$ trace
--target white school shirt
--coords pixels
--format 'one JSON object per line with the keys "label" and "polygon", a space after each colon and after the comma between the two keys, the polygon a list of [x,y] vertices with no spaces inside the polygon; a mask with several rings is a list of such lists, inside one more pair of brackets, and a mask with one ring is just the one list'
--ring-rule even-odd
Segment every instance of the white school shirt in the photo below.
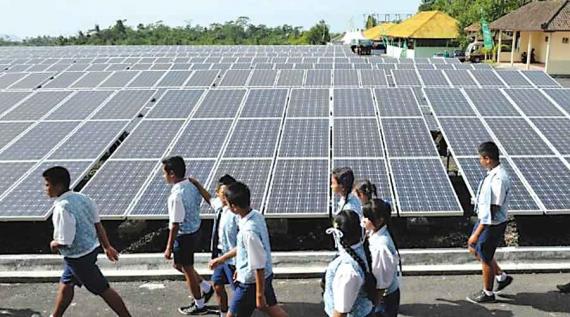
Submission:
{"label": "white school shirt", "polygon": [[369,240],[372,263],[372,272],[377,281],[376,289],[387,289],[393,282],[394,275],[398,268],[399,260],[397,255],[393,255],[386,244],[382,242],[382,235],[386,232],[387,228],[386,225],[376,232],[370,235]]}
{"label": "white school shirt", "polygon": [[[364,281],[358,273],[354,269],[352,265],[348,264],[341,264],[337,269],[336,274],[333,280],[333,286],[334,292],[333,296],[334,308],[338,313],[347,313],[351,311],[358,296],[360,290],[364,283]],[[356,248],[362,244],[360,243],[351,247]]]}
{"label": "white school shirt", "polygon": [[[487,174],[480,187],[479,197],[477,199],[476,204],[480,203],[480,197],[484,197],[488,195],[488,191],[491,191],[491,198],[490,205],[495,205],[504,207],[507,193],[511,184],[501,163],[494,168],[487,172]],[[492,218],[491,211],[487,208],[482,208],[483,206],[477,208],[477,213],[481,223],[487,225],[496,225],[507,220],[505,219],[497,219],[500,221],[493,221]],[[507,218],[505,214],[503,218]]]}
{"label": "white school shirt", "polygon": [[262,242],[259,237],[255,234],[247,230],[241,230],[242,227],[253,214],[253,212],[249,212],[245,217],[239,219],[238,228],[239,226],[243,239],[243,241],[247,250],[248,256],[248,261],[249,269],[253,271],[259,269],[264,269],[266,262],[265,250]]}
{"label": "white school shirt", "polygon": [[[76,228],[76,220],[72,214],[65,210],[62,200],[74,192],[69,191],[56,198],[53,204],[54,208],[52,216],[52,221],[54,229],[53,234],[53,240],[62,245],[66,245],[68,246],[72,244],[75,238]],[[92,205],[91,211],[93,211],[94,223],[100,223],[100,217],[96,206],[91,199],[90,201]],[[90,253],[101,245],[97,242],[91,249],[81,254],[73,256],[74,259]]]}
{"label": "white school shirt", "polygon": [[169,225],[169,229],[172,230],[174,222],[179,224],[184,221],[186,212],[184,206],[183,202],[182,197],[179,193],[178,189],[183,185],[189,181],[187,179],[175,184],[174,184],[171,190],[171,193],[168,199],[168,205]]}
{"label": "white school shirt", "polygon": [[222,215],[219,222],[218,227],[218,245],[216,246],[219,250],[223,250],[222,242],[224,229],[225,225],[228,220],[229,217],[226,216],[222,213],[231,213],[231,211],[228,207],[223,205],[222,201],[218,198],[216,197],[210,199],[210,204],[213,209],[217,211],[220,208],[222,208],[222,212],[221,210]]}

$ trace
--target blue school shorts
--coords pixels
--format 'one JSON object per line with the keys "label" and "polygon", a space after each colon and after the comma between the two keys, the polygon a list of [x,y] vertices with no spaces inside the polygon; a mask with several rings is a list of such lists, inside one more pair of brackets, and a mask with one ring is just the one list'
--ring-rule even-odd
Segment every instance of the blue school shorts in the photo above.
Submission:
{"label": "blue school shorts", "polygon": [[185,266],[194,266],[194,255],[199,236],[199,231],[190,234],[186,234],[177,236],[174,242],[173,249],[173,259],[175,264]]}
{"label": "blue school shorts", "polygon": [[[487,225],[481,233],[474,248],[481,261],[488,264],[492,262],[496,250],[502,239],[504,239],[504,233],[508,222],[506,222],[496,225]],[[479,225],[480,222],[478,221],[473,229],[473,233]]]}
{"label": "blue school shorts", "polygon": [[70,258],[64,257],[64,268],[63,273],[60,279],[60,283],[67,284],[73,284],[80,287],[84,284],[88,291],[96,295],[100,295],[110,287],[108,282],[96,264],[99,248],[86,255],[78,258]]}
{"label": "blue school shorts", "polygon": [[[234,290],[229,307],[229,311],[236,317],[248,317],[252,315],[256,308],[256,284],[245,284],[237,282],[236,281]],[[272,285],[273,275],[270,275],[265,281],[265,296],[267,305],[271,307],[277,304],[277,301],[274,290]]]}
{"label": "blue school shorts", "polygon": [[228,263],[223,263],[215,268],[212,275],[211,280],[214,284],[215,285],[231,285],[233,289],[234,282],[233,284],[233,278],[235,271],[236,270],[234,265],[226,264]]}

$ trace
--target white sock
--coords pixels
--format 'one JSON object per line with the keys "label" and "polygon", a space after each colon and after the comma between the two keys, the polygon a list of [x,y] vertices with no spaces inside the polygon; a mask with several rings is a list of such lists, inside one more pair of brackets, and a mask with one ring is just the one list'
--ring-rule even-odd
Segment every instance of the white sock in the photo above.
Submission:
{"label": "white sock", "polygon": [[204,299],[203,297],[199,299],[195,299],[195,303],[197,308],[199,308],[199,309],[204,307],[205,303],[204,304]]}
{"label": "white sock", "polygon": [[493,291],[483,290],[484,292],[487,296],[491,296],[495,294],[494,293]]}
{"label": "white sock", "polygon": [[205,280],[204,279],[201,283],[200,281],[200,287],[203,293],[208,293],[211,289],[211,284]]}
{"label": "white sock", "polygon": [[504,282],[506,280],[507,276],[508,275],[504,272],[502,272],[501,275],[497,275],[496,278],[497,281],[500,282]]}
{"label": "white sock", "polygon": [[227,316],[227,312],[220,312],[220,317],[226,317]]}

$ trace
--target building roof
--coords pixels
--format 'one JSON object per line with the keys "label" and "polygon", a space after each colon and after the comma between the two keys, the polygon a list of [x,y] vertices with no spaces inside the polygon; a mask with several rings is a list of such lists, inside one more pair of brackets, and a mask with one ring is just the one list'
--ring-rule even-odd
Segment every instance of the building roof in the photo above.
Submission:
{"label": "building roof", "polygon": [[371,40],[377,40],[375,41],[381,40],[382,37],[387,34],[388,30],[389,30],[394,26],[397,24],[393,23],[383,23],[378,25],[363,32],[363,35],[367,38]]}
{"label": "building roof", "polygon": [[495,30],[518,31],[570,31],[570,5],[568,0],[548,0],[546,1],[533,1],[506,15],[498,19],[490,24],[490,28]]}
{"label": "building roof", "polygon": [[446,14],[440,11],[424,11],[392,27],[387,33],[388,36],[396,38],[427,39],[454,39],[459,36],[458,21]]}
{"label": "building roof", "polygon": [[476,22],[472,24],[465,28],[464,27],[464,31],[469,33],[480,32],[481,30],[481,26],[480,22]]}

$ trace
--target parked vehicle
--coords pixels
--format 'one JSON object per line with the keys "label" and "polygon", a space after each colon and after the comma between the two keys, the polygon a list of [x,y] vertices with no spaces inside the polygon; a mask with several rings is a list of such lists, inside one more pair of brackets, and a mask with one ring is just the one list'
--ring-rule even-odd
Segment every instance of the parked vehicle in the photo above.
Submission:
{"label": "parked vehicle", "polygon": [[477,63],[481,62],[484,58],[484,54],[482,53],[482,49],[485,45],[481,42],[471,42],[467,47],[465,53],[465,60],[469,61],[473,63]]}

